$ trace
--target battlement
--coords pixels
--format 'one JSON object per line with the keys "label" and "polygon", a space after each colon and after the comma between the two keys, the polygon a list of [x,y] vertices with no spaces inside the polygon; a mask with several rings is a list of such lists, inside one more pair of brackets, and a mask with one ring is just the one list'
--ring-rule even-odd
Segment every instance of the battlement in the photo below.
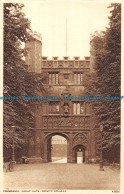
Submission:
{"label": "battlement", "polygon": [[[42,59],[42,61],[83,61],[79,59],[81,58],[76,56],[77,57],[73,57],[73,59],[71,59],[67,56],[65,56],[61,59],[60,60],[58,56],[52,57],[52,60],[47,57],[49,56],[43,56]],[[85,56],[83,62],[85,60],[86,61],[90,61],[90,57],[88,55],[86,58]]]}
{"label": "battlement", "polygon": [[63,57],[63,59],[59,59],[59,58],[57,55],[56,57],[52,57],[52,59],[48,59],[48,57],[42,57],[42,67],[45,68],[78,68],[80,67],[85,68],[89,68],[90,66],[90,57],[85,57],[84,60],[80,60],[80,57],[74,57],[73,59],[69,59],[69,57],[65,56],[67,57]]}

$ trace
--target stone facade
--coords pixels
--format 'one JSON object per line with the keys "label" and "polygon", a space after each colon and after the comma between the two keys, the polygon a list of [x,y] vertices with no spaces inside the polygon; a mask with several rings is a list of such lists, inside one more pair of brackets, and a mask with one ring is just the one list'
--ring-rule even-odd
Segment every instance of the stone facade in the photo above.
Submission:
{"label": "stone facade", "polygon": [[46,92],[46,96],[51,97],[58,97],[61,99],[42,100],[42,103],[40,105],[36,105],[35,110],[35,126],[33,134],[29,141],[29,145],[28,152],[29,162],[34,162],[38,161],[45,162],[51,162],[51,138],[55,135],[59,135],[67,139],[67,162],[71,163],[75,163],[77,160],[77,152],[82,152],[83,156],[83,162],[87,162],[87,163],[91,160],[96,158],[96,148],[95,141],[94,122],[93,112],[91,108],[90,102],[87,100],[66,99],[65,96],[72,97],[72,96],[76,97],[85,95],[84,91],[86,83],[85,76],[86,73],[91,71],[90,57],[85,57],[83,61],[78,57],[74,57],[74,59],[70,59],[67,56],[60,60],[58,57],[53,57],[51,61],[46,57],[42,57],[42,43],[41,36],[35,33],[31,41],[26,43],[26,47],[28,51],[28,54],[26,58],[27,65],[30,72],[40,73],[45,77],[43,85]]}

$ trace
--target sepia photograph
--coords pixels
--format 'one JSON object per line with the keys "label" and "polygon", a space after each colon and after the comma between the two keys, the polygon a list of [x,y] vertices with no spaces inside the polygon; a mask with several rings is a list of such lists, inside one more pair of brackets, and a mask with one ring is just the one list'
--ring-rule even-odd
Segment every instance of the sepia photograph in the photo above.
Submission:
{"label": "sepia photograph", "polygon": [[122,1],[113,2],[109,1],[62,0],[16,1],[2,1],[3,15],[3,43],[3,95],[0,94],[0,103],[3,103],[3,130],[2,139],[3,149],[2,153],[3,173],[3,192],[62,192],[75,191],[74,193],[91,190],[96,191],[109,190],[117,193],[121,192],[121,180],[120,176],[122,155],[121,154],[121,117],[122,103],[124,100],[124,93],[121,92],[121,50],[122,46],[121,41],[121,28]]}

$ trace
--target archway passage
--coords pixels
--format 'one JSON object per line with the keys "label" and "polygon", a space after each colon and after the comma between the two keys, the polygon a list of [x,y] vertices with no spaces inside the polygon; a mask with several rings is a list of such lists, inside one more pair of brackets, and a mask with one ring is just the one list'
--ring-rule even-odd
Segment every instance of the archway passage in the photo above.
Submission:
{"label": "archway passage", "polygon": [[67,142],[66,138],[63,137],[59,135],[56,135],[52,137],[52,148],[51,159],[53,163],[67,163]]}
{"label": "archway passage", "polygon": [[77,145],[73,148],[75,157],[75,163],[84,163],[85,161],[85,154],[86,148],[82,145]]}
{"label": "archway passage", "polygon": [[66,136],[60,133],[52,133],[54,134],[50,134],[46,139],[47,145],[47,150],[46,148],[47,154],[47,162],[58,163],[67,163],[67,158],[68,152],[67,154],[68,150],[67,152],[68,148],[67,150],[68,146],[68,140]]}

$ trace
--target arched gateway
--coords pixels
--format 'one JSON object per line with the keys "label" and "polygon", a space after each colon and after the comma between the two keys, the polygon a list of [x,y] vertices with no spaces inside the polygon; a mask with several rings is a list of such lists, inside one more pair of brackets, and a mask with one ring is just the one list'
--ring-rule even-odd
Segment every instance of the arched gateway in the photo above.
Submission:
{"label": "arched gateway", "polygon": [[69,139],[67,135],[62,133],[61,133],[56,132],[52,133],[46,136],[44,143],[45,153],[46,154],[45,157],[45,162],[51,162],[52,161],[51,158],[52,144],[51,145],[52,138],[53,136],[58,135],[64,137],[67,141],[67,159],[68,157],[68,151]]}
{"label": "arched gateway", "polygon": [[47,95],[44,100],[39,100],[42,102],[39,104],[35,104],[34,110],[35,114],[35,126],[33,130],[32,135],[29,139],[28,154],[29,162],[51,162],[51,138],[55,135],[59,135],[67,139],[67,162],[73,163],[77,162],[77,155],[81,154],[82,158],[82,162],[88,162],[92,159],[96,159],[96,148],[95,144],[94,119],[92,110],[89,101],[81,98],[84,94],[85,86],[86,85],[85,74],[93,69],[90,62],[90,57],[86,57],[83,61],[78,57],[74,57],[74,59],[70,61],[69,57],[64,57],[63,60],[58,59],[58,57],[53,57],[53,59],[49,60],[41,55],[42,45],[41,37],[35,33],[33,36],[32,41],[26,43],[26,47],[29,52],[26,58],[26,63],[28,64],[28,68],[29,72],[34,72],[37,74],[41,74],[45,77],[44,82],[44,87]]}

